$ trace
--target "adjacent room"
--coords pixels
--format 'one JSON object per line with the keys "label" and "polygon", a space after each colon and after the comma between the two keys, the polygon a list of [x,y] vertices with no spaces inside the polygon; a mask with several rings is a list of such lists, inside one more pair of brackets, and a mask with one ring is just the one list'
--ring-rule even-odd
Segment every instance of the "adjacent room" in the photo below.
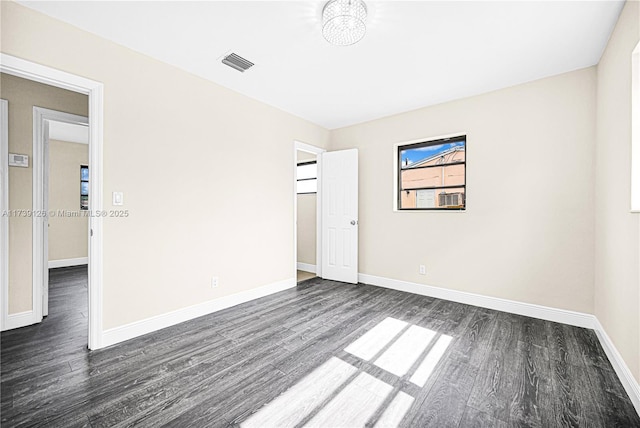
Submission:
{"label": "adjacent room", "polygon": [[296,237],[296,260],[297,282],[316,277],[317,227],[317,211],[318,207],[317,200],[317,155],[313,153],[297,150],[296,155]]}
{"label": "adjacent room", "polygon": [[433,427],[640,427],[640,4],[639,0],[490,2],[327,0],[320,1],[82,2],[19,0],[0,2],[0,425],[10,427]]}

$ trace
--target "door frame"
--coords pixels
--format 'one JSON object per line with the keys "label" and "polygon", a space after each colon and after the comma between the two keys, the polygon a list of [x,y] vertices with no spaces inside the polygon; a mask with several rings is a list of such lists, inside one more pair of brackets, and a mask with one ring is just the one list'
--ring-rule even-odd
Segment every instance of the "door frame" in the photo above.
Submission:
{"label": "door frame", "polygon": [[[89,109],[89,129],[90,133],[89,144],[90,191],[89,212],[94,214],[90,216],[89,260],[88,277],[88,349],[97,349],[102,347],[103,292],[103,218],[95,213],[103,212],[103,122],[104,112],[103,101],[104,87],[103,83],[89,79],[9,55],[0,53],[0,72],[49,85],[88,95]],[[42,297],[37,302],[34,298],[29,324],[40,322],[42,318]],[[3,250],[2,261],[8,260],[8,251]],[[3,309],[3,317],[10,317]],[[8,289],[8,283],[3,285]],[[3,330],[9,326],[3,325]]]}
{"label": "door frame", "polygon": [[[49,213],[49,172],[50,168],[49,159],[49,122],[53,121],[84,126],[89,126],[89,122],[87,117],[35,106],[33,110],[33,211],[37,213]],[[32,267],[33,271],[32,282],[34,297],[34,302],[40,301],[40,310],[35,312],[41,317],[48,316],[48,216],[33,216],[33,241],[32,246],[33,260]],[[90,229],[87,236],[89,240]]]}
{"label": "door frame", "polygon": [[[8,101],[0,98],[0,175],[1,179],[0,188],[0,212],[5,213],[8,209],[8,127]],[[7,215],[0,215],[0,253],[3,255],[0,258],[0,291],[2,299],[0,310],[0,327],[2,331],[9,324],[8,313],[8,257],[4,257],[8,254],[8,247],[9,243],[8,234],[8,221],[9,219]]]}
{"label": "door frame", "polygon": [[294,281],[297,280],[297,222],[298,218],[297,199],[297,156],[298,150],[316,155],[317,169],[316,220],[316,275],[322,278],[322,220],[321,216],[322,212],[322,187],[321,183],[322,159],[321,154],[327,150],[309,144],[298,141],[294,141],[293,150],[293,208],[293,213],[294,217],[293,226],[293,273]]}

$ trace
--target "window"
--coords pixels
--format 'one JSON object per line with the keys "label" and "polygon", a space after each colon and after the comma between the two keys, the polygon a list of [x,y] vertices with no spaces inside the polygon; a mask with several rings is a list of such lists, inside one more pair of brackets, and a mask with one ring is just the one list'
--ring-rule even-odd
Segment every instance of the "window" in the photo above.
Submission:
{"label": "window", "polygon": [[89,170],[87,165],[81,165],[80,170],[80,210],[88,210],[89,206],[88,197],[89,199]]}
{"label": "window", "polygon": [[466,136],[457,137],[397,146],[398,172],[397,206],[399,210],[465,210],[466,206]]}
{"label": "window", "polygon": [[297,194],[308,194],[317,193],[317,161],[298,162],[297,169]]}

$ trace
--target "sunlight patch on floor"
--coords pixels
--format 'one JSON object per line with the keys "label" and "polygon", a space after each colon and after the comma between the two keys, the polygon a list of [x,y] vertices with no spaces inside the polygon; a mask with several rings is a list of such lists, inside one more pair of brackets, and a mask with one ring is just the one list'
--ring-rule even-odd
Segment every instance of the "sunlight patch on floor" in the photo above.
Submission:
{"label": "sunlight patch on floor", "polygon": [[382,321],[346,348],[345,351],[359,358],[368,361],[376,355],[402,331],[408,324],[403,321],[388,317]]}
{"label": "sunlight patch on floor", "polygon": [[364,426],[393,389],[392,386],[366,373],[361,373],[350,383],[333,399],[313,417],[305,427],[314,427],[318,428],[335,427],[355,427]]}
{"label": "sunlight patch on floor", "polygon": [[421,327],[415,325],[411,325],[373,364],[397,376],[404,376],[424,351],[436,334],[434,331]]}
{"label": "sunlight patch on floor", "polygon": [[[332,357],[274,400],[265,406],[240,425],[245,428],[294,427],[302,424],[306,427],[351,427],[370,426],[374,423],[377,428],[398,426],[413,405],[416,398],[406,392],[406,378],[419,387],[423,387],[444,355],[453,338],[447,335],[438,335],[435,331],[389,317],[372,328],[343,350],[361,360],[357,368],[337,357]],[[367,372],[379,373],[379,368],[389,373],[384,376],[396,376],[398,381],[392,382],[395,387]]]}
{"label": "sunlight patch on floor", "polygon": [[452,337],[447,335],[441,335],[432,348],[410,379],[411,382],[421,387],[423,387],[426,383],[434,369],[444,354],[449,345],[452,340]]}
{"label": "sunlight patch on floor", "polygon": [[333,356],[331,359],[316,369],[284,393],[242,423],[242,427],[248,428],[281,427],[294,427],[299,423],[312,411],[326,400],[345,382],[358,371],[355,367]]}
{"label": "sunlight patch on floor", "polygon": [[398,426],[410,408],[414,401],[414,398],[404,392],[400,391],[384,411],[384,412],[373,428],[394,428]]}

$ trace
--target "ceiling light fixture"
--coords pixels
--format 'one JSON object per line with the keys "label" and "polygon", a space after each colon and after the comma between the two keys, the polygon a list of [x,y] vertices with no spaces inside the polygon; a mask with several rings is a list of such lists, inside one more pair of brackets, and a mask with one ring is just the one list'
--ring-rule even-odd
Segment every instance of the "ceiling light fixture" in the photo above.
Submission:
{"label": "ceiling light fixture", "polygon": [[323,26],[323,37],[330,43],[341,46],[346,46],[354,44],[361,40],[364,36],[366,32],[366,27],[365,22],[367,15],[367,10],[366,6],[362,0],[331,0],[324,6],[322,14]]}

